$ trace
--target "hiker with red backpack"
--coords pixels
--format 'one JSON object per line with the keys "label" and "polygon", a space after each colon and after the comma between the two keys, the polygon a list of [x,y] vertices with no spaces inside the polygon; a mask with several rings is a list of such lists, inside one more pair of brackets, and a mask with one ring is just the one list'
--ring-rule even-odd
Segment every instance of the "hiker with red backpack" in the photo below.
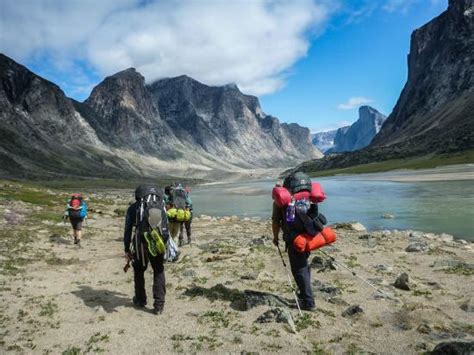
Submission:
{"label": "hiker with red backpack", "polygon": [[126,273],[131,262],[134,272],[134,284],[135,294],[133,298],[133,303],[136,308],[143,308],[147,303],[147,297],[145,289],[145,281],[144,274],[150,262],[153,272],[153,297],[154,301],[153,305],[155,314],[161,314],[164,309],[166,289],[165,284],[164,261],[166,259],[175,257],[175,255],[168,255],[173,251],[169,244],[168,220],[164,204],[164,196],[162,190],[155,186],[138,186],[135,191],[135,202],[128,209],[126,215],[124,234],[124,249],[127,260],[127,264],[124,269]]}
{"label": "hiker with red backpack", "polygon": [[[272,220],[273,242],[279,249],[279,234],[282,229],[292,274],[299,291],[299,295],[295,296],[298,308],[309,311],[315,310],[315,303],[311,285],[311,270],[308,264],[308,259],[311,251],[336,241],[336,234],[329,228],[324,226],[327,222],[325,216],[318,212],[318,203],[325,200],[325,195],[320,185],[311,181],[309,176],[301,172],[296,172],[289,175],[284,179],[283,186],[277,186],[272,190],[273,204]],[[282,254],[283,263],[286,267]]]}
{"label": "hiker with red backpack", "polygon": [[64,217],[69,219],[73,229],[74,244],[80,246],[82,234],[82,225],[83,221],[87,218],[87,205],[83,198],[81,194],[72,194],[70,199],[67,205]]}

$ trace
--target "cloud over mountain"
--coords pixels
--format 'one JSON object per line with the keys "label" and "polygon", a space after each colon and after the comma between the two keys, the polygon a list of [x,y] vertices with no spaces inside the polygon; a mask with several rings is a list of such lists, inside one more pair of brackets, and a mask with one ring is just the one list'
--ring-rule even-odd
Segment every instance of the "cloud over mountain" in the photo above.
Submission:
{"label": "cloud over mountain", "polygon": [[217,85],[234,82],[244,91],[255,94],[271,93],[283,86],[289,70],[296,61],[306,55],[309,45],[309,37],[322,29],[332,11],[329,2],[306,0],[291,2],[250,1],[238,2],[204,1],[194,2],[172,1],[110,0],[94,1],[90,0],[65,2],[60,0],[42,1],[24,1],[4,0],[1,5],[0,20],[0,50],[20,60],[31,60],[36,57],[54,64],[58,71],[78,71],[88,75],[95,71],[99,76],[108,75],[128,67],[135,67],[150,81],[165,77],[187,74],[208,84]]}

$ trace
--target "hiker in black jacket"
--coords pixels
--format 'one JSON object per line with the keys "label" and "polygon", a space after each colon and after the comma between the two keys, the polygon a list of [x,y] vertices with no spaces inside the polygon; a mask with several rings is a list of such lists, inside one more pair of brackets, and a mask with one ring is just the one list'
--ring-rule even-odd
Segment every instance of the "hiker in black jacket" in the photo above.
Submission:
{"label": "hiker in black jacket", "polygon": [[[128,209],[126,215],[124,235],[124,247],[125,255],[132,264],[134,272],[135,294],[133,298],[133,302],[135,306],[141,308],[145,306],[147,302],[144,274],[149,261],[153,270],[153,286],[154,310],[155,314],[160,314],[163,310],[166,291],[165,284],[164,261],[164,250],[155,247],[160,244],[164,247],[169,237],[167,216],[164,207],[163,194],[161,189],[151,186],[139,186],[135,192],[136,202],[131,205]],[[158,234],[152,232],[155,230]]]}

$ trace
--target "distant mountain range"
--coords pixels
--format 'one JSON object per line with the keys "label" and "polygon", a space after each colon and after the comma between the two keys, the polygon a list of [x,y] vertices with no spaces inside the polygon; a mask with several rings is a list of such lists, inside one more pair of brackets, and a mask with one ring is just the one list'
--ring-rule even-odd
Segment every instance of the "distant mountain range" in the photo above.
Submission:
{"label": "distant mountain range", "polygon": [[304,163],[296,169],[310,171],[345,167],[378,161],[424,155],[464,151],[474,149],[474,0],[450,0],[447,11],[413,32],[408,59],[408,78],[395,107],[378,133],[367,147],[357,151],[341,154],[329,155],[324,158]]}
{"label": "distant mountain range", "polygon": [[323,152],[328,154],[330,153],[354,151],[368,146],[374,137],[380,130],[382,125],[386,118],[386,116],[382,114],[372,107],[368,106],[361,106],[359,109],[359,116],[358,120],[349,126],[342,127],[336,130],[316,133],[312,135],[312,141],[315,146]]}
{"label": "distant mountain range", "polygon": [[235,85],[216,87],[207,86],[187,76],[159,80],[147,86],[143,76],[131,68],[108,77],[94,88],[89,98],[82,103],[68,98],[57,85],[38,76],[6,56],[0,53],[0,176],[49,176],[68,175],[114,177],[147,177],[171,175],[179,176],[204,177],[255,168],[288,166],[307,159],[322,157],[321,153],[311,145],[309,129],[295,124],[280,123],[277,118],[264,114],[256,97],[242,94]]}

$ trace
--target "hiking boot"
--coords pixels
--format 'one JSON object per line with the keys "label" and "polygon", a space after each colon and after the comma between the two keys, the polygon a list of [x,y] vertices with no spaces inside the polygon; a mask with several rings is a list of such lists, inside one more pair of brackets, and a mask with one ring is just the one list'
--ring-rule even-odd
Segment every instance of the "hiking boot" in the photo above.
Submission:
{"label": "hiking boot", "polygon": [[142,308],[146,306],[146,301],[139,301],[135,295],[132,300],[133,301],[133,305],[138,308]]}
{"label": "hiking boot", "polygon": [[184,244],[183,239],[180,238],[178,242],[178,247],[182,247]]}
{"label": "hiking boot", "polygon": [[188,238],[187,243],[188,245],[191,244],[191,238]]}
{"label": "hiking boot", "polygon": [[154,307],[153,312],[155,315],[159,315],[162,314],[163,310],[163,307]]}

